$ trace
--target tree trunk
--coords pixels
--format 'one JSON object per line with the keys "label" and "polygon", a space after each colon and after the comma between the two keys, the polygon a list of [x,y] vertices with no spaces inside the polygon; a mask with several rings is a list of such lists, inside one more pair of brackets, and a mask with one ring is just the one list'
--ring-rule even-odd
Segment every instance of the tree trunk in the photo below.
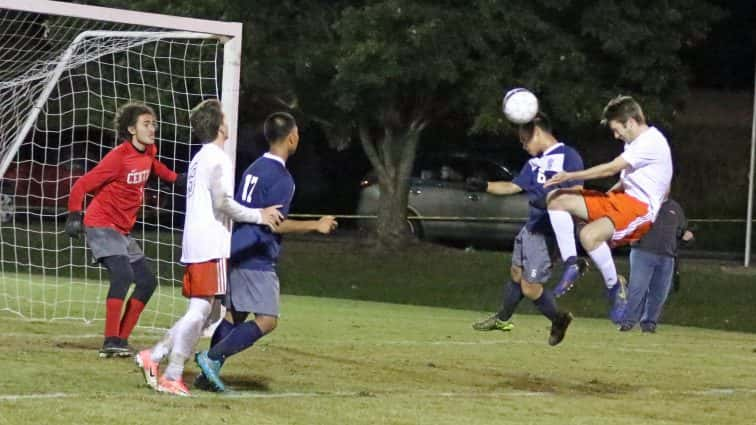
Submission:
{"label": "tree trunk", "polygon": [[380,191],[380,202],[375,229],[376,239],[379,249],[388,250],[394,250],[400,248],[408,242],[411,237],[410,228],[407,221],[407,210],[410,178],[415,159],[417,146],[420,134],[425,127],[425,123],[419,119],[414,121],[397,136],[389,127],[385,128],[382,138],[372,138],[368,129],[364,127],[360,127],[360,139],[365,152],[377,174]]}

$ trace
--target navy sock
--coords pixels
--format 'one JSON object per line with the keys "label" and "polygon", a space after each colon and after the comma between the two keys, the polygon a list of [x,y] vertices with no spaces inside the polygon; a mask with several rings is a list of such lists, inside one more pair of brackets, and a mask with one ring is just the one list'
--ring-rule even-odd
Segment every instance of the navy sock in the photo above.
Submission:
{"label": "navy sock", "polygon": [[254,321],[249,321],[234,326],[230,333],[223,339],[210,349],[208,353],[208,358],[219,361],[223,361],[230,356],[236,354],[253,345],[259,339],[263,336],[263,333]]}
{"label": "navy sock", "polygon": [[556,302],[554,297],[551,291],[544,288],[541,296],[537,299],[533,301],[534,304],[540,312],[550,320],[554,321],[558,314],[558,310]]}
{"label": "navy sock", "polygon": [[227,336],[232,330],[234,325],[224,318],[219,324],[212,335],[211,342],[210,346],[211,348],[215,346]]}
{"label": "navy sock", "polygon": [[499,320],[506,321],[510,319],[519,303],[523,299],[523,294],[520,285],[511,281],[505,287],[505,292],[501,309],[497,315]]}

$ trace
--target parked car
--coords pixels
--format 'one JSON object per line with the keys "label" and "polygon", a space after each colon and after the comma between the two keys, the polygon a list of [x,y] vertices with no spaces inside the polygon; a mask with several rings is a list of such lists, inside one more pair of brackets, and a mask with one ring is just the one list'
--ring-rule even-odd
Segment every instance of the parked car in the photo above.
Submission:
{"label": "parked car", "polygon": [[[490,158],[460,154],[418,160],[411,180],[408,207],[408,229],[419,238],[429,240],[455,241],[476,244],[501,243],[510,244],[526,220],[529,206],[527,196],[523,194],[504,196],[470,192],[465,189],[465,179],[473,176],[492,181],[511,181],[516,175],[514,168]],[[359,215],[375,215],[380,207],[380,190],[375,177],[369,174],[361,183],[362,188],[357,210]],[[369,227],[373,221],[363,220],[363,227]],[[410,217],[433,217],[433,219],[414,219]]]}

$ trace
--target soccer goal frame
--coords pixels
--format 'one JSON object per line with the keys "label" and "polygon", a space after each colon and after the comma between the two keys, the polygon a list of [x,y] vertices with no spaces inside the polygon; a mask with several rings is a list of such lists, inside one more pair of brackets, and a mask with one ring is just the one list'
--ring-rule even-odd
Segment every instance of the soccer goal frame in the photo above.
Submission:
{"label": "soccer goal frame", "polygon": [[[212,91],[205,91],[200,81],[200,92],[185,93],[180,105],[181,119],[172,121],[181,123],[182,138],[188,134],[187,103],[191,93],[192,105],[197,98],[219,97],[231,135],[223,148],[235,164],[242,46],[242,23],[206,20],[48,0],[0,0],[0,12],[7,14],[23,13],[47,18],[62,18],[84,23],[75,27],[64,39],[71,44],[56,45],[55,58],[48,58],[38,74],[34,68],[35,90],[24,105],[24,112],[13,116],[13,129],[1,136],[0,178],[6,179],[10,165],[17,166],[14,157],[28,147],[28,141],[42,131],[57,131],[46,127],[40,130],[40,123],[46,119],[51,99],[60,94],[56,84],[69,76],[74,65],[82,66],[82,52],[77,50],[77,45],[108,38],[132,39],[127,50],[136,45],[176,40],[193,40],[202,45],[209,39],[216,49],[210,66],[214,66]],[[53,214],[39,213],[48,223],[44,229],[22,224],[20,228],[4,226],[0,235],[1,262],[0,275],[0,312],[8,311],[24,318],[47,320],[83,320],[87,323],[102,319],[107,281],[100,268],[90,265],[82,241],[70,242],[60,235],[64,210]],[[165,288],[158,288],[138,324],[143,327],[164,327],[184,311],[173,301],[180,293],[180,275],[176,273],[180,235],[180,224],[174,224],[175,215],[170,214],[168,232],[162,222],[151,223],[153,230],[147,237],[142,229],[143,248],[148,259],[158,262],[156,273],[160,282],[173,282]],[[41,277],[34,270],[42,257],[51,254],[74,259],[45,269]],[[9,277],[5,272],[6,256],[12,248],[11,254],[17,271]],[[159,254],[167,247],[169,254],[151,257],[147,249],[148,238],[152,249]],[[98,160],[107,152],[101,138],[98,148],[101,154],[93,159]],[[84,270],[84,278],[74,277],[73,269]],[[53,235],[50,242],[31,233]],[[137,95],[126,100],[148,102]],[[199,81],[208,79],[200,69]],[[71,269],[70,277],[58,270]],[[118,95],[114,98],[121,102],[125,99]],[[176,207],[171,213],[183,211]],[[117,30],[102,30],[103,26]],[[78,122],[77,115],[70,119]],[[164,294],[156,299],[162,289]]]}
{"label": "soccer goal frame", "polygon": [[[68,3],[49,0],[0,0],[0,9],[7,9],[25,12],[72,17],[176,30],[178,32],[164,32],[164,37],[183,38],[219,37],[224,46],[224,53],[221,101],[229,129],[229,134],[236,135],[238,130],[238,114],[242,37],[242,23],[215,21],[94,6]],[[58,63],[53,74],[13,143],[12,149],[17,150],[33,125],[57,80],[66,67],[76,43],[88,37],[108,35],[109,31],[85,31],[77,37]],[[234,163],[236,155],[236,137],[231,137],[224,147]],[[13,156],[7,155],[0,165],[0,176],[4,175]],[[146,32],[117,32],[120,36],[145,37]]]}

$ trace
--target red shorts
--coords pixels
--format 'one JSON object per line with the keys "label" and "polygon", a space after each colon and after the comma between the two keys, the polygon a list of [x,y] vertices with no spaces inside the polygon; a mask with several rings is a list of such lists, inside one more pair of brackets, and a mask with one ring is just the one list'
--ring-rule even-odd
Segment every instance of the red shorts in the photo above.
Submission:
{"label": "red shorts", "polygon": [[614,223],[615,231],[609,243],[613,246],[624,245],[639,240],[650,228],[652,224],[652,215],[647,205],[633,197],[622,192],[614,192],[608,193],[590,190],[581,190],[587,209],[589,222],[605,217],[609,218]]}
{"label": "red shorts", "polygon": [[183,286],[182,295],[187,298],[192,297],[212,297],[218,295],[224,295],[226,291],[227,278],[226,269],[226,259],[217,259],[205,262],[197,263],[191,263],[186,265],[183,279]]}

